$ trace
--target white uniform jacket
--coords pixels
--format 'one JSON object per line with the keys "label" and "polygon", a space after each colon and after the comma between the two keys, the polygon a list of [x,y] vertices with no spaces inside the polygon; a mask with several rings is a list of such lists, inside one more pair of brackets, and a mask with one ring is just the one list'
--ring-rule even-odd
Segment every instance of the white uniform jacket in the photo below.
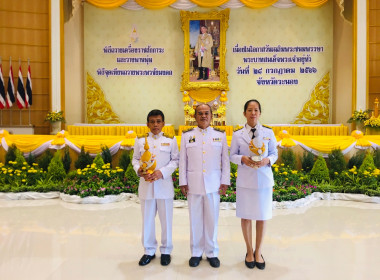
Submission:
{"label": "white uniform jacket", "polygon": [[234,132],[232,139],[230,150],[230,161],[238,165],[238,174],[236,182],[236,186],[239,187],[254,189],[269,188],[274,186],[274,181],[271,167],[276,161],[278,157],[278,153],[276,145],[276,139],[272,129],[265,127],[258,123],[256,126],[256,132],[261,139],[265,145],[265,150],[262,156],[264,158],[268,157],[270,161],[270,165],[264,166],[257,169],[254,169],[245,165],[241,161],[243,155],[248,156],[252,156],[253,154],[249,148],[251,138],[248,134],[247,129],[243,128]]}
{"label": "white uniform jacket", "polygon": [[179,173],[179,186],[188,185],[190,194],[205,194],[217,192],[221,184],[230,185],[230,166],[228,154],[228,148],[225,133],[209,127],[203,130],[198,127],[182,134],[180,154]]}
{"label": "white uniform jacket", "polygon": [[[162,132],[157,135],[153,135],[150,131],[147,138],[149,146],[149,151],[155,156],[156,162],[156,170],[160,170],[164,177],[154,182],[148,182],[143,179],[145,178],[140,177],[139,189],[138,191],[140,199],[168,199],[174,197],[174,188],[172,178],[172,174],[178,166],[179,156],[178,146],[175,137],[173,138],[166,137]],[[136,138],[132,162],[133,168],[137,172],[140,167],[140,158],[145,151],[144,147],[145,141],[145,137],[140,138]]]}

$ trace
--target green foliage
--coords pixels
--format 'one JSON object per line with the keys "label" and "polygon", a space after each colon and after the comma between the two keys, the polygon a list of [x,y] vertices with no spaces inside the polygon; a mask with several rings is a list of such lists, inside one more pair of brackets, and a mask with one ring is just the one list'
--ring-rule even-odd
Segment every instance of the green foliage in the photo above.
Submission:
{"label": "green foliage", "polygon": [[108,147],[107,146],[103,146],[101,147],[102,151],[102,157],[105,164],[109,163],[111,168],[112,168],[112,156],[110,151]]}
{"label": "green foliage", "polygon": [[89,154],[89,152],[85,152],[84,150],[84,146],[82,146],[81,149],[81,151],[78,157],[78,159],[75,163],[75,168],[78,169],[82,169],[87,167],[87,166],[92,164],[93,160]]}
{"label": "green foliage", "polygon": [[344,171],[346,168],[346,162],[343,154],[341,150],[339,149],[334,149],[328,156],[328,163],[330,175],[330,177],[334,179],[334,178],[338,177],[340,173]]}
{"label": "green foliage", "polygon": [[66,172],[63,165],[61,158],[61,152],[58,150],[55,154],[48,167],[47,176],[49,178],[54,182],[64,181],[62,180],[64,180],[66,176]]}
{"label": "green foliage", "polygon": [[364,171],[369,171],[369,172],[373,171],[376,167],[375,166],[373,157],[371,153],[369,152],[367,152],[362,164],[361,165],[359,169],[359,170],[360,173],[364,173]]}
{"label": "green foliage", "polygon": [[53,157],[53,155],[50,150],[46,150],[46,152],[42,155],[38,161],[38,163],[39,167],[46,171],[48,170],[48,167]]}
{"label": "green foliage", "polygon": [[365,152],[363,151],[359,151],[353,156],[352,156],[348,162],[347,167],[349,169],[353,168],[355,165],[358,169],[361,166],[365,157]]}
{"label": "green foliage", "polygon": [[62,161],[66,174],[70,171],[70,168],[72,160],[70,156],[69,149],[70,148],[66,146],[64,150],[64,155],[62,159]]}
{"label": "green foliage", "polygon": [[93,162],[96,166],[98,168],[102,168],[102,167],[104,164],[104,162],[101,154],[97,154],[97,155],[94,160]]}
{"label": "green foliage", "polygon": [[322,156],[318,156],[317,160],[316,160],[312,169],[310,172],[310,176],[311,180],[313,180],[317,182],[328,181],[329,181],[329,171],[325,160]]}
{"label": "green foliage", "polygon": [[139,181],[140,179],[134,170],[132,164],[130,164],[127,169],[125,173],[126,182],[127,186],[134,187],[138,186],[139,185]]}
{"label": "green foliage", "polygon": [[123,150],[123,152],[121,154],[119,161],[119,166],[125,171],[126,171],[131,161],[131,152],[127,150]]}
{"label": "green foliage", "polygon": [[16,157],[14,162],[15,162],[13,166],[16,168],[22,168],[25,164],[26,166],[26,161],[21,151],[17,149],[16,148],[15,153]]}
{"label": "green foliage", "polygon": [[296,158],[295,154],[291,148],[285,148],[287,149],[283,149],[281,155],[281,160],[284,165],[289,167],[289,168],[293,170],[296,169]]}
{"label": "green foliage", "polygon": [[12,144],[8,149],[8,150],[5,156],[5,165],[8,165],[10,161],[15,161],[16,157],[16,152],[17,148],[15,144]]}
{"label": "green foliage", "polygon": [[34,162],[35,163],[36,163],[36,159],[34,155],[30,152],[26,160],[29,165],[32,166]]}
{"label": "green foliage", "polygon": [[376,168],[380,169],[380,148],[376,149],[375,148],[373,155],[374,163],[376,167]]}
{"label": "green foliage", "polygon": [[302,165],[302,169],[306,172],[310,172],[313,167],[315,161],[315,157],[314,154],[309,151],[305,151],[303,154],[302,161],[301,159]]}

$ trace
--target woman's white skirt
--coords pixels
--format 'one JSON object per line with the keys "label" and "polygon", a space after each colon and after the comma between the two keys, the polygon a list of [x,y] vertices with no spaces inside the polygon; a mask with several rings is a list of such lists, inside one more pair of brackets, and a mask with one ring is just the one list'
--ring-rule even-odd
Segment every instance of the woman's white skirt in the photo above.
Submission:
{"label": "woman's white skirt", "polygon": [[267,220],[272,218],[272,203],[273,187],[257,189],[240,188],[237,188],[236,199],[236,216],[242,218],[252,220]]}

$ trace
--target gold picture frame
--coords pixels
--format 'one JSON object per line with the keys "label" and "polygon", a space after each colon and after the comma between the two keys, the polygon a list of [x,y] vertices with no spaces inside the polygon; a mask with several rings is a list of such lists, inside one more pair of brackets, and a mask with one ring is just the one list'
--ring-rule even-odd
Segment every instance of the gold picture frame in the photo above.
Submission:
{"label": "gold picture frame", "polygon": [[[181,91],[198,90],[204,88],[208,88],[212,90],[228,91],[229,87],[227,78],[228,74],[225,68],[226,44],[226,31],[228,27],[229,13],[229,8],[219,11],[214,10],[206,13],[183,11],[180,12],[182,27],[184,34],[184,70],[182,76]],[[203,42],[201,50],[197,52],[201,35],[212,36],[212,40],[211,55],[210,63],[211,67],[199,67],[198,64],[202,64],[207,51],[203,51]],[[208,34],[203,34],[202,28],[206,29]],[[197,26],[199,26],[197,31]]]}

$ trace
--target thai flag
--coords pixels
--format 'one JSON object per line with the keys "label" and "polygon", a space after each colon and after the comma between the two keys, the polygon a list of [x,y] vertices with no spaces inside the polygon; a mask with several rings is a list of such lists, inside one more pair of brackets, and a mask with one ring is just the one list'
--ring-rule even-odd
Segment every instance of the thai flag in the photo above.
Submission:
{"label": "thai flag", "polygon": [[2,109],[6,107],[6,96],[4,82],[2,69],[2,65],[0,63],[0,109]]}
{"label": "thai flag", "polygon": [[31,75],[30,64],[28,67],[28,73],[26,85],[26,107],[32,105],[32,84]]}
{"label": "thai flag", "polygon": [[23,81],[22,73],[21,69],[21,65],[20,64],[18,75],[17,95],[17,104],[20,110],[26,107],[25,100],[25,91]]}
{"label": "thai flag", "polygon": [[14,90],[13,73],[12,66],[10,63],[9,77],[8,81],[7,94],[6,102],[7,108],[8,108],[12,107],[14,102],[15,102]]}

